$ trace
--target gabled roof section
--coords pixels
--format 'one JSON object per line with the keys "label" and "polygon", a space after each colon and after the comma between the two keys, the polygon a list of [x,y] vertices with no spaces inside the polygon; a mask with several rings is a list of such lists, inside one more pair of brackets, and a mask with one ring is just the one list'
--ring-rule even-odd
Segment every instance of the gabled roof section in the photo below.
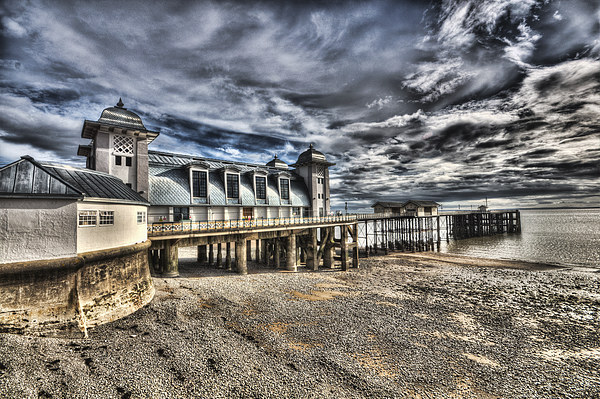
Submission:
{"label": "gabled roof section", "polygon": [[392,208],[401,207],[405,204],[404,203],[398,202],[385,202],[379,201],[374,204],[371,207],[381,206],[385,208]]}
{"label": "gabled roof section", "polygon": [[32,157],[24,156],[19,160],[0,169],[0,196],[7,197],[44,197],[81,199],[86,198],[106,199],[147,204],[146,200],[126,185],[118,178],[101,172],[85,169],[56,164],[35,161]]}
{"label": "gabled roof section", "polygon": [[5,197],[44,197],[71,198],[75,199],[84,197],[84,193],[40,164],[31,157],[24,155],[21,159],[6,166],[0,169],[0,196]]}
{"label": "gabled roof section", "polygon": [[440,204],[436,202],[428,200],[408,200],[402,205],[404,206],[408,205],[410,203],[414,204],[420,207],[431,207],[440,206]]}

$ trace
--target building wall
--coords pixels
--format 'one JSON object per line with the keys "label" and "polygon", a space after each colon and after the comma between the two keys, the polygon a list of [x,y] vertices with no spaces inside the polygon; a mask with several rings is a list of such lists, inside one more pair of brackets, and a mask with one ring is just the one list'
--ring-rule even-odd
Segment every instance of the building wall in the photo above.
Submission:
{"label": "building wall", "polygon": [[162,221],[168,221],[169,211],[169,207],[167,206],[152,206],[148,208],[148,223],[152,223],[159,222],[160,218],[167,219]]}
{"label": "building wall", "polygon": [[[110,147],[108,152],[109,160],[109,166],[110,174],[115,176],[122,180],[123,182],[131,184],[133,190],[138,192],[137,183],[137,174],[138,176],[137,168],[138,164],[137,159],[137,150],[138,152],[137,138],[130,136],[111,133],[109,143]],[[133,154],[126,155],[114,152],[114,144],[115,136],[119,136],[130,137],[133,141]],[[115,155],[121,155],[122,159],[122,165],[116,165],[115,160]],[[125,156],[132,157],[132,162],[131,166],[126,166]],[[147,156],[147,149],[146,151],[146,158]],[[146,177],[147,175],[147,169],[146,171]]]}
{"label": "building wall", "polygon": [[114,211],[114,224],[103,226],[97,224],[96,226],[77,226],[77,253],[81,253],[85,252],[118,247],[143,242],[147,240],[147,223],[137,223],[137,212],[143,212],[147,213],[147,207],[142,205],[136,205],[112,203],[104,203],[88,201],[77,202],[77,212],[73,217],[77,222],[77,215],[79,211],[88,210],[105,211]]}
{"label": "building wall", "polygon": [[44,259],[50,259],[74,256],[77,251],[76,241],[77,223],[76,219],[77,207],[77,200],[67,199],[0,199],[0,264],[14,262]]}

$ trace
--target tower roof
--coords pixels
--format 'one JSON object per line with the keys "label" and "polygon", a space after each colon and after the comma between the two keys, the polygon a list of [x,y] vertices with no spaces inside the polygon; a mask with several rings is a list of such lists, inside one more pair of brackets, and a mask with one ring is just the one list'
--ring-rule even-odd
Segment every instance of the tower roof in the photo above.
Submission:
{"label": "tower roof", "polygon": [[135,113],[130,111],[123,107],[124,105],[120,97],[119,101],[116,106],[104,109],[98,122],[101,122],[135,129],[146,130],[146,129],[140,117]]}
{"label": "tower roof", "polygon": [[303,164],[312,163],[316,163],[327,164],[329,167],[335,164],[328,162],[324,154],[321,152],[314,149],[313,144],[310,144],[309,149],[300,154],[297,161],[293,166],[299,166]]}
{"label": "tower roof", "polygon": [[277,155],[275,155],[273,160],[269,161],[266,165],[266,166],[273,167],[281,169],[288,169],[288,165],[283,161],[280,159],[279,159]]}

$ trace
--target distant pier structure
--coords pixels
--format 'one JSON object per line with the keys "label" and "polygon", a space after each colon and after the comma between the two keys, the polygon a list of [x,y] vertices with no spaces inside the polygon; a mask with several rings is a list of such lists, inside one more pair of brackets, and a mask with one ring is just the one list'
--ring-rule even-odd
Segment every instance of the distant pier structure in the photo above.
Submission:
{"label": "distant pier structure", "polygon": [[452,239],[464,239],[473,237],[488,236],[507,233],[521,233],[520,211],[516,210],[502,210],[504,211],[468,212],[450,212],[427,216],[408,216],[404,213],[400,214],[378,213],[357,215],[359,247],[363,255],[368,256],[382,253],[386,254],[391,250],[418,252],[440,250],[442,241],[448,242]]}

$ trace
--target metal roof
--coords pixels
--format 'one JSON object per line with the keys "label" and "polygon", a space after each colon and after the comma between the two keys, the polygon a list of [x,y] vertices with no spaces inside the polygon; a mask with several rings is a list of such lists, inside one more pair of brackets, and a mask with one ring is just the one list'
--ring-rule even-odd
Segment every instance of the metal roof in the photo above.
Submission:
{"label": "metal roof", "polygon": [[410,200],[403,202],[388,202],[378,201],[370,207],[374,207],[378,205],[387,208],[391,208],[404,207],[410,203],[412,203],[418,206],[425,207],[430,207],[439,206],[441,205],[433,201],[427,200]]}
{"label": "metal roof", "polygon": [[44,196],[78,198],[97,198],[128,201],[147,204],[146,200],[126,185],[120,179],[102,172],[51,163],[39,162],[28,156],[24,156],[19,160],[0,169],[0,196],[15,196],[37,197]]}
{"label": "metal roof", "polygon": [[[290,173],[290,201],[281,201],[277,184],[277,174],[281,173],[283,169],[260,165],[219,160],[186,155],[161,152],[149,151],[149,200],[152,205],[190,206],[189,166],[207,167],[209,171],[209,198],[205,203],[195,201],[194,204],[207,204],[215,206],[235,205],[242,206],[272,206],[289,205],[299,207],[307,207],[311,206],[306,186],[303,179],[294,173]],[[224,175],[226,168],[233,168],[240,170],[239,203],[232,203],[228,202],[225,194]],[[268,173],[267,184],[267,204],[257,203],[254,192],[254,185],[252,180],[254,171],[258,174]]]}
{"label": "metal roof", "polygon": [[290,166],[300,166],[307,163],[318,163],[325,164],[329,166],[336,165],[327,161],[325,156],[322,152],[315,150],[312,144],[310,144],[309,149],[300,154],[296,163]]}
{"label": "metal roof", "polygon": [[120,99],[116,106],[104,109],[98,122],[100,122],[142,130],[146,130],[141,119],[138,115],[133,112],[129,111],[122,106],[124,105],[120,97]]}

